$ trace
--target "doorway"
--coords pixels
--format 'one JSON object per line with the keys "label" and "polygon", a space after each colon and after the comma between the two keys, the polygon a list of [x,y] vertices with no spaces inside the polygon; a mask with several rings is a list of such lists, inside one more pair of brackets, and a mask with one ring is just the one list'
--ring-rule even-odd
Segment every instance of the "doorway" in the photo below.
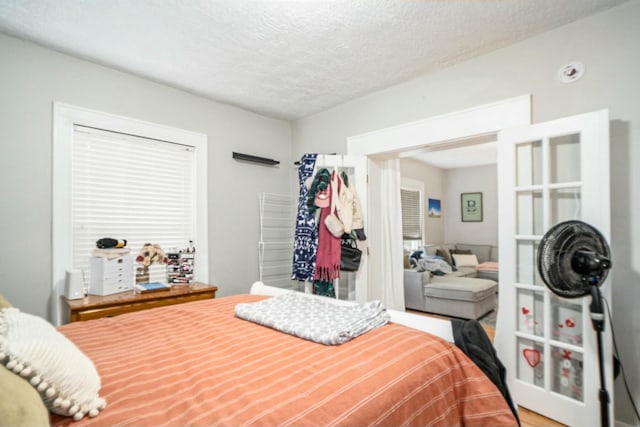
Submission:
{"label": "doorway", "polygon": [[[369,238],[371,247],[376,247],[376,242],[384,241],[382,233],[385,227],[377,213],[385,209],[397,209],[396,217],[400,217],[399,204],[390,204],[372,191],[380,181],[381,169],[379,164],[389,159],[398,159],[402,156],[410,155],[412,151],[429,149],[435,150],[467,144],[494,134],[502,129],[531,124],[531,95],[525,95],[461,111],[433,117],[423,120],[350,137],[347,140],[347,153],[355,155],[365,155],[369,160]],[[371,253],[368,275],[369,281],[359,287],[366,294],[357,296],[358,300],[367,300],[374,296],[386,303],[384,296],[391,292],[385,292],[385,288],[397,289],[403,282],[403,265],[395,260],[402,259],[402,244],[395,246],[397,254],[392,251],[381,251],[377,254]],[[374,263],[373,256],[377,257]]]}

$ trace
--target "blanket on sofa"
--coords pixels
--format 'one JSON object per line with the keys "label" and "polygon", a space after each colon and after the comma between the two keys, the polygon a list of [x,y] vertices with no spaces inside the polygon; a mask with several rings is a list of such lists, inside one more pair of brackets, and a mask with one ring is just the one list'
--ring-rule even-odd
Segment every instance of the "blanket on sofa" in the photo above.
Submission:
{"label": "blanket on sofa", "polygon": [[389,315],[379,300],[357,305],[343,305],[329,298],[323,298],[302,294],[295,291],[253,303],[241,303],[235,306],[235,316],[256,323],[308,340],[327,345],[333,345],[342,344],[373,329],[385,325],[389,320]]}
{"label": "blanket on sofa", "polygon": [[452,273],[453,269],[443,258],[435,256],[429,256],[417,260],[416,265],[416,270],[420,272],[426,271],[437,272],[439,271],[445,274]]}
{"label": "blanket on sofa", "polygon": [[479,271],[495,271],[495,272],[499,271],[499,263],[497,262],[487,261],[489,262],[484,262],[477,265],[476,266],[476,270]]}

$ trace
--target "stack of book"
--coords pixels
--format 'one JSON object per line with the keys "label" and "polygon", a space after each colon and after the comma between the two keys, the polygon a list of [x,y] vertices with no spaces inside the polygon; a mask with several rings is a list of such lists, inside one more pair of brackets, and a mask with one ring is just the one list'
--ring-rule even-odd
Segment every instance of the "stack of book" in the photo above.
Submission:
{"label": "stack of book", "polygon": [[171,290],[171,286],[162,283],[156,282],[149,283],[139,283],[134,285],[134,290],[138,293],[145,293]]}

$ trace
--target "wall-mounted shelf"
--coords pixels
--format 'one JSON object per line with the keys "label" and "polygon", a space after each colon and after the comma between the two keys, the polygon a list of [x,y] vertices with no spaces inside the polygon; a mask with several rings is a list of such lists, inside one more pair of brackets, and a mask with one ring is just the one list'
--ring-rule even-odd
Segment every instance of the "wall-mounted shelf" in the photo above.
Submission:
{"label": "wall-mounted shelf", "polygon": [[232,158],[238,160],[246,161],[256,163],[273,166],[278,165],[280,162],[276,160],[268,158],[251,155],[242,153],[232,152]]}

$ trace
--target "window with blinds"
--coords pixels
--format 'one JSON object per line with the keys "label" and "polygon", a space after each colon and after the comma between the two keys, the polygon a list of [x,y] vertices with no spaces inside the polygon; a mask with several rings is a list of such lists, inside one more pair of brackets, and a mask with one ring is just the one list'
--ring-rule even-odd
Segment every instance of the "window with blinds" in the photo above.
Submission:
{"label": "window with blinds", "polygon": [[402,221],[403,240],[422,240],[422,220],[421,197],[421,192],[417,190],[405,189],[401,189],[401,199]]}
{"label": "window with blinds", "polygon": [[[75,125],[72,150],[71,173],[71,266],[75,269],[88,270],[90,257],[98,238],[107,237],[127,240],[127,246],[135,257],[144,243],[158,243],[166,251],[172,248],[183,249],[194,239],[195,229],[195,147],[159,140]],[[149,278],[165,282],[166,277]]]}

